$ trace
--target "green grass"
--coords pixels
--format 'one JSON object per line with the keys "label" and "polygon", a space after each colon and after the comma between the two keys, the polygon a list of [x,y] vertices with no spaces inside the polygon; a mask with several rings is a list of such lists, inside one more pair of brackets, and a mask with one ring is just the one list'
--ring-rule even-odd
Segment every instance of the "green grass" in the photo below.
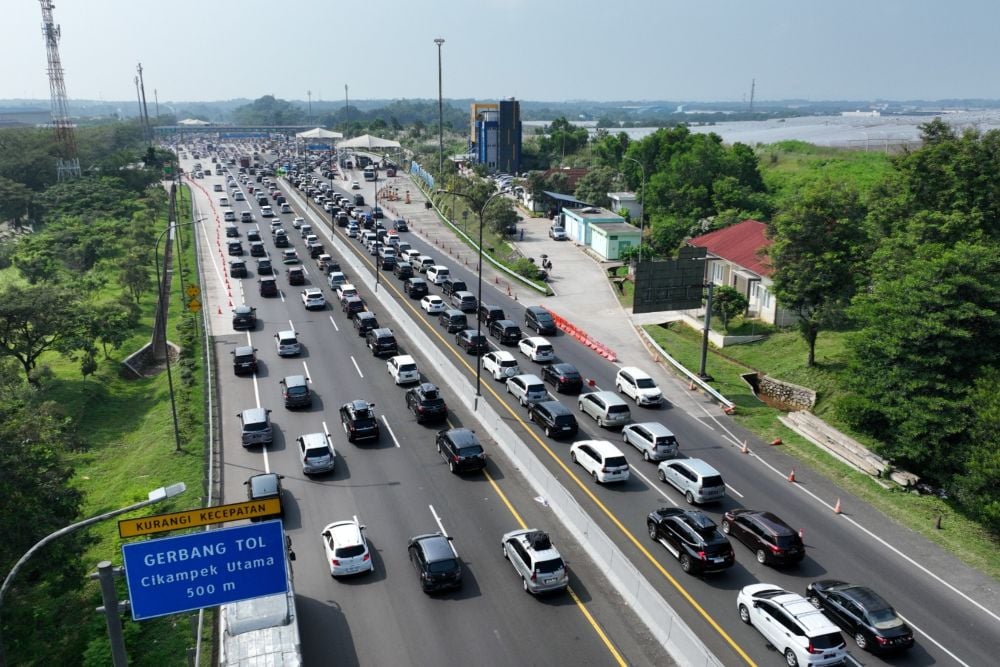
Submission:
{"label": "green grass", "polygon": [[[752,369],[763,371],[772,376],[818,390],[818,400],[816,413],[834,426],[858,437],[836,421],[831,407],[842,392],[846,334],[838,332],[822,332],[817,343],[817,369],[805,368],[806,349],[797,333],[785,332],[776,334],[761,342],[748,345],[727,347],[722,353],[710,348],[706,370],[714,379],[710,384],[738,406],[734,418],[765,442],[780,438],[784,444],[784,450],[896,521],[917,532],[991,577],[1000,578],[1000,560],[996,556],[1000,541],[981,526],[955,510],[951,504],[936,497],[915,495],[894,486],[888,490],[870,477],[851,468],[786,427],[777,420],[782,412],[760,402],[740,376]],[[667,326],[648,326],[644,329],[668,353],[690,370],[697,370],[700,365],[700,335],[680,322]],[[938,517],[942,517],[942,530],[934,528]]]}
{"label": "green grass", "polygon": [[758,149],[760,170],[768,189],[773,193],[779,206],[781,201],[810,182],[827,177],[835,182],[849,183],[857,187],[864,202],[875,186],[892,171],[890,156],[878,151],[851,150],[816,146],[796,141],[788,141],[769,145]]}

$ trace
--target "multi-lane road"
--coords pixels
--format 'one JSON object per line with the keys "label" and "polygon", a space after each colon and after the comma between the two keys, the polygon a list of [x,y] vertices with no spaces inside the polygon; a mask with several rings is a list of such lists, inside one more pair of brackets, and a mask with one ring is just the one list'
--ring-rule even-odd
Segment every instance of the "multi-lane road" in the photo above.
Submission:
{"label": "multi-lane road", "polygon": [[[265,469],[283,474],[290,497],[285,522],[297,552],[296,577],[306,661],[325,659],[331,650],[350,661],[374,664],[480,660],[495,663],[557,661],[663,663],[663,654],[541,502],[483,432],[479,433],[492,457],[485,476],[452,477],[432,446],[435,428],[416,425],[385,370],[385,361],[374,359],[336,304],[323,311],[304,311],[297,292],[279,275],[280,299],[261,299],[252,276],[236,283],[262,321],[250,335],[216,328],[224,450],[224,492],[227,501],[242,498],[245,477]],[[803,531],[809,554],[799,567],[781,570],[759,565],[744,547],[736,542],[737,565],[725,573],[701,578],[684,575],[671,555],[645,535],[645,517],[652,508],[685,504],[679,493],[655,480],[655,467],[623,445],[634,473],[626,484],[599,487],[568,459],[568,444],[549,441],[490,377],[483,376],[484,394],[547,466],[725,664],[775,664],[780,658],[735,613],[735,593],[744,585],[764,580],[801,593],[809,581],[831,577],[872,585],[890,600],[916,631],[917,645],[905,655],[884,659],[852,649],[853,660],[865,664],[991,664],[1000,639],[995,590],[975,590],[976,575],[949,559],[931,558],[919,537],[900,538],[898,528],[876,513],[853,507],[849,517],[831,512],[838,491],[822,479],[787,482],[788,465],[777,453],[743,455],[734,445],[747,437],[694,395],[666,386],[669,401],[659,409],[633,408],[633,419],[663,421],[677,435],[684,455],[703,458],[724,474],[729,494],[722,504],[702,508],[717,521],[727,508],[769,509]],[[536,600],[524,595],[513,571],[500,556],[499,535],[523,523],[549,530],[571,565],[573,594]],[[421,594],[404,550],[408,536],[437,530],[448,532],[468,568],[463,591],[432,600]],[[382,324],[393,327],[404,352],[422,357],[406,333],[419,326],[466,373],[474,374],[473,358],[458,350],[437,323],[402,293],[400,281],[383,271],[378,298],[355,281]],[[324,566],[318,531],[330,521],[356,516],[365,524],[376,553],[375,575],[332,582]],[[379,445],[349,445],[340,430],[337,407],[355,397],[373,401],[384,425]],[[294,437],[327,428],[338,450],[337,472],[311,481],[300,473]],[[374,272],[370,256],[339,229],[329,230],[328,217],[300,196],[289,197],[293,207],[324,235],[337,237],[339,259],[350,276],[352,264]],[[239,444],[235,412],[256,405],[272,408],[278,434],[272,448],[244,450]],[[601,388],[613,389],[614,367],[569,337],[553,337],[559,359],[572,363]],[[318,397],[311,410],[292,413],[281,407],[278,379],[294,372],[307,374]],[[231,347],[249,341],[259,350],[262,366],[254,379],[233,377],[226,363]],[[305,350],[301,357],[278,359],[271,335],[287,327],[298,331]],[[285,224],[314,285],[334,298],[285,215]],[[501,304],[510,318],[523,322],[523,307],[485,283],[483,301]],[[599,428],[583,419],[578,439],[597,438],[620,442],[620,433]],[[207,213],[218,202],[210,187],[223,177],[208,177],[198,205]],[[379,305],[383,298],[396,299],[406,315],[393,322]],[[233,202],[237,209],[253,209],[270,252],[276,256],[263,220],[251,202]],[[477,428],[473,416],[455,409],[449,423]],[[404,239],[432,257],[439,253],[413,233]],[[475,275],[444,260],[456,276],[473,285]],[[420,370],[449,394],[449,389],[426,363]],[[519,358],[523,372],[538,372],[538,364]],[[575,397],[556,396],[576,411]]]}

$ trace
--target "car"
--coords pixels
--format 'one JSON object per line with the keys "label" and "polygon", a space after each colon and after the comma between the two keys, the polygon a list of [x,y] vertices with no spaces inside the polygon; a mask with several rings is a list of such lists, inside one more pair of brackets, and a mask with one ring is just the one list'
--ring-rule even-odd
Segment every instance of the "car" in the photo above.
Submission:
{"label": "car", "polygon": [[409,230],[406,220],[402,219],[395,219],[393,225],[394,229],[400,232],[404,232]]}
{"label": "car", "polygon": [[227,244],[227,251],[230,256],[240,256],[244,254],[244,249],[241,241],[229,241]]}
{"label": "car", "polygon": [[414,536],[408,541],[407,548],[408,557],[417,570],[422,590],[427,594],[444,590],[460,588],[462,584],[462,564],[452,544],[452,538],[440,532]]}
{"label": "car", "polygon": [[396,355],[387,360],[387,370],[396,385],[406,384],[420,381],[420,374],[415,361],[411,355]]}
{"label": "car", "polygon": [[276,342],[277,352],[279,356],[294,356],[300,354],[301,348],[300,344],[297,340],[297,332],[290,330],[282,330],[273,335]]}
{"label": "car", "polygon": [[248,277],[246,262],[240,259],[229,260],[229,277],[234,278],[244,278]]}
{"label": "car", "polygon": [[298,229],[302,226],[305,222],[304,218],[300,217],[295,217],[292,221],[293,228]]}
{"label": "car", "polygon": [[[263,198],[259,198],[258,203],[261,207],[261,217],[268,218],[276,216],[271,206],[266,204],[260,204]],[[267,201],[264,198],[263,201]]]}
{"label": "car", "polygon": [[237,346],[232,352],[233,355],[234,375],[251,374],[256,373],[257,369],[257,362],[256,353],[257,349],[251,346]]}
{"label": "car", "polygon": [[257,326],[257,309],[252,306],[241,304],[233,308],[233,328],[237,331],[245,331],[248,329],[252,329]]}
{"label": "car", "polygon": [[465,313],[476,313],[478,306],[478,301],[473,293],[467,291],[462,290],[452,293],[450,299],[452,304],[461,311]]}
{"label": "car", "polygon": [[347,296],[341,302],[341,309],[348,318],[353,318],[356,313],[366,310],[365,301],[359,296]]}
{"label": "car", "polygon": [[405,401],[407,408],[413,412],[418,423],[446,418],[448,413],[447,405],[438,387],[431,383],[425,382],[408,390],[405,395]]}
{"label": "car", "polygon": [[427,295],[428,291],[427,286],[427,281],[422,278],[407,278],[405,283],[403,283],[403,291],[409,295],[411,299],[418,299]]}
{"label": "car", "polygon": [[527,528],[508,532],[501,537],[501,545],[504,558],[509,561],[521,579],[523,591],[535,595],[544,593],[565,591],[569,583],[568,568],[566,564],[547,533],[535,529]]}
{"label": "car", "polygon": [[486,454],[474,431],[467,428],[453,428],[439,431],[436,438],[436,449],[448,464],[449,471],[455,474],[465,472],[482,470],[486,465]]}
{"label": "car", "polygon": [[234,211],[230,209],[230,210],[225,211],[223,218],[225,222],[236,222],[236,215]]}
{"label": "car", "polygon": [[237,414],[241,422],[241,442],[244,448],[254,444],[269,445],[273,443],[273,428],[269,416],[271,411],[263,408],[249,408]]}
{"label": "car", "polygon": [[489,350],[489,344],[485,335],[481,334],[475,329],[466,329],[455,334],[455,340],[457,345],[462,348],[469,354],[481,355]]}
{"label": "car", "polygon": [[445,280],[450,278],[450,271],[446,266],[434,264],[428,267],[425,272],[426,272],[427,280],[436,285],[441,285]]}
{"label": "car", "polygon": [[735,554],[729,541],[718,529],[714,521],[700,510],[665,507],[653,511],[647,517],[647,530],[651,539],[663,545],[679,562],[682,570],[689,574],[697,574],[722,571],[735,565]]}
{"label": "car", "polygon": [[661,461],[677,456],[679,447],[676,437],[667,427],[657,422],[630,423],[623,428],[622,433],[624,442],[633,446],[642,453],[644,460],[648,462],[655,461]]}
{"label": "car", "polygon": [[223,185],[219,183],[215,183],[213,187],[213,191],[216,192],[223,192],[224,190]]}
{"label": "car", "polygon": [[448,333],[454,333],[468,328],[468,322],[465,314],[458,310],[452,309],[448,309],[439,314],[438,320],[440,325],[444,327]]}
{"label": "car", "polygon": [[525,328],[534,329],[539,335],[555,335],[557,331],[555,320],[551,314],[544,308],[540,306],[528,306],[525,311]]}
{"label": "car", "polygon": [[247,498],[251,501],[257,501],[275,498],[279,501],[279,511],[274,514],[260,514],[250,519],[253,523],[273,516],[284,517],[284,508],[282,503],[284,494],[283,486],[281,481],[285,476],[275,473],[260,473],[250,477],[243,483],[247,488]]}
{"label": "car", "polygon": [[[665,461],[658,464],[657,475],[661,482],[669,483],[682,493],[689,504],[701,504],[709,502],[721,501],[725,496],[725,485],[720,473],[702,459],[688,458],[686,459]],[[727,531],[726,523],[723,519],[723,531]]]}
{"label": "car", "polygon": [[398,353],[398,345],[392,330],[388,328],[383,327],[369,330],[366,335],[366,344],[374,356],[380,356],[386,354],[394,355]]}
{"label": "car", "polygon": [[420,304],[421,308],[429,314],[434,314],[441,313],[448,308],[442,298],[436,295],[427,295],[422,298]]}
{"label": "car", "polygon": [[627,404],[614,392],[606,391],[597,391],[579,395],[577,404],[580,411],[591,416],[600,427],[606,427],[623,426],[631,420],[631,415]]}
{"label": "car", "polygon": [[548,233],[550,238],[559,241],[568,239],[568,236],[565,230],[565,228],[560,225],[552,225],[549,229]]}
{"label": "car", "polygon": [[282,251],[282,262],[285,264],[296,264],[300,263],[297,252],[294,248],[290,248]]}
{"label": "car", "polygon": [[266,257],[257,259],[256,268],[258,275],[273,275],[274,272],[270,258]]}
{"label": "car", "polygon": [[805,558],[805,546],[799,534],[779,517],[770,512],[747,509],[733,509],[725,512],[722,521],[723,532],[741,542],[751,550],[759,563],[770,565],[783,565],[799,563]]}
{"label": "car", "polygon": [[274,234],[273,241],[276,248],[290,248],[290,242],[288,236],[282,230],[280,234]]}
{"label": "car", "polygon": [[331,577],[336,577],[361,573],[369,573],[374,571],[374,563],[364,533],[365,526],[360,524],[356,517],[350,520],[338,521],[326,525],[321,532],[321,536]]}
{"label": "car", "polygon": [[547,400],[549,397],[542,380],[535,375],[531,374],[520,374],[507,379],[505,384],[507,392],[516,398],[521,406],[526,407],[532,403]]}
{"label": "car", "polygon": [[303,474],[308,475],[332,472],[335,468],[336,454],[329,435],[321,432],[302,435],[296,439],[299,445],[299,453]]}
{"label": "car", "polygon": [[533,361],[541,363],[542,362],[553,361],[555,358],[553,346],[548,340],[542,337],[531,337],[522,339],[518,343],[518,348],[520,352]]}
{"label": "car", "polygon": [[607,440],[582,440],[573,443],[570,449],[570,457],[573,462],[582,466],[593,478],[596,483],[621,482],[628,481],[630,474],[630,470],[627,460],[620,450]]}
{"label": "car", "polygon": [[354,400],[341,406],[339,412],[343,428],[348,437],[349,442],[372,439],[378,440],[380,435],[380,428],[374,412],[375,404],[364,400]]}
{"label": "car", "polygon": [[305,274],[304,269],[300,266],[289,266],[286,270],[286,275],[289,285],[296,286],[305,284]]}
{"label": "car", "polygon": [[391,269],[398,279],[405,280],[413,277],[413,269],[410,264],[397,261]]}
{"label": "car", "polygon": [[488,352],[482,356],[482,370],[490,374],[494,380],[504,381],[521,373],[516,359],[510,352],[503,350],[497,350]]}
{"label": "car", "polygon": [[280,203],[280,209],[279,209],[281,214],[290,214],[294,212],[288,203]]}
{"label": "car", "polygon": [[782,655],[789,666],[822,666],[844,664],[847,658],[846,644],[838,628],[824,614],[801,595],[786,591],[775,585],[767,583],[757,583],[743,587],[737,595],[737,608],[741,621],[754,627],[775,650]]}
{"label": "car", "polygon": [[359,229],[358,225],[354,222],[349,222],[347,229],[347,233],[348,237],[353,238],[357,238],[359,235]]}
{"label": "car", "polygon": [[262,241],[259,228],[255,227],[247,231],[247,238],[248,242],[260,242]]}
{"label": "car", "polygon": [[467,291],[468,288],[465,282],[451,277],[446,277],[441,284],[443,295],[449,296],[459,291]]}
{"label": "car", "polygon": [[282,396],[285,407],[289,409],[304,407],[311,407],[313,398],[308,385],[308,379],[303,375],[291,375],[284,378],[279,382],[282,386]]}
{"label": "car", "polygon": [[360,189],[360,185],[358,181],[355,180],[351,182],[351,189],[354,190]]}
{"label": "car", "polygon": [[274,277],[263,277],[258,279],[258,284],[259,294],[264,297],[273,297],[278,296],[278,292],[277,283]]}
{"label": "car", "polygon": [[313,234],[312,226],[304,222],[297,227],[299,230],[301,238],[306,239]]}
{"label": "car", "polygon": [[555,438],[564,437],[572,437],[576,435],[579,427],[576,419],[569,408],[558,401],[550,400],[544,400],[528,404],[528,413],[529,419],[541,427],[547,437]]}
{"label": "car", "polygon": [[415,259],[410,261],[415,270],[421,273],[425,273],[436,264],[435,260],[431,257],[426,255],[420,255]]}
{"label": "car", "polygon": [[251,256],[259,258],[267,256],[267,252],[265,247],[262,241],[256,240],[258,241],[250,241],[249,248],[249,252]]}
{"label": "car", "polygon": [[316,310],[325,309],[326,305],[326,300],[321,290],[317,288],[308,288],[301,291],[301,298],[306,310]]}
{"label": "car", "polygon": [[489,335],[497,339],[501,345],[517,345],[521,338],[522,332],[515,322],[511,320],[502,319],[492,322],[489,328]]}
{"label": "car", "polygon": [[253,215],[251,211],[241,211],[240,221],[243,223],[253,223],[254,219]]}
{"label": "car", "polygon": [[347,283],[341,283],[334,289],[337,297],[341,302],[348,297],[354,297],[358,296],[358,290],[353,284]]}
{"label": "car", "polygon": [[914,645],[913,631],[899,616],[888,602],[870,588],[834,579],[824,579],[807,584],[806,597],[812,605],[823,611],[825,615],[849,634],[860,649],[874,653],[885,653],[906,651]]}
{"label": "car", "polygon": [[542,379],[552,385],[558,393],[577,394],[582,389],[583,383],[582,377],[575,367],[570,363],[560,362],[542,367]]}
{"label": "car", "polygon": [[364,336],[370,331],[380,326],[374,313],[367,311],[361,311],[354,314],[352,319],[356,330],[359,336]]}
{"label": "car", "polygon": [[663,398],[662,393],[651,376],[639,368],[628,366],[620,368],[616,375],[615,385],[618,391],[631,398],[637,406],[659,406]]}

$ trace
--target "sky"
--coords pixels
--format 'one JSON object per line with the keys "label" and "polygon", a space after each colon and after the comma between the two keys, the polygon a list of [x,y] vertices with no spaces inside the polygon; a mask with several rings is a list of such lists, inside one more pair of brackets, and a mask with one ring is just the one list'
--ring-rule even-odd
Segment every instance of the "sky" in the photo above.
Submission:
{"label": "sky", "polygon": [[[1000,99],[1000,42],[994,31],[1000,20],[1000,3],[993,0],[836,0],[426,0],[383,0],[347,3],[330,0],[171,0],[55,0],[54,21],[61,26],[60,52],[70,99],[135,100],[136,63],[143,64],[147,100],[174,101],[211,101],[268,95],[294,100],[343,100],[345,84],[351,99],[434,99],[438,95],[437,36],[446,40],[441,49],[444,98],[515,98],[533,101],[594,100],[740,101],[749,97],[752,80],[756,80],[756,100],[888,100],[966,98]],[[32,0],[6,0],[0,48],[5,71],[0,79],[0,98],[49,98],[40,4]]]}

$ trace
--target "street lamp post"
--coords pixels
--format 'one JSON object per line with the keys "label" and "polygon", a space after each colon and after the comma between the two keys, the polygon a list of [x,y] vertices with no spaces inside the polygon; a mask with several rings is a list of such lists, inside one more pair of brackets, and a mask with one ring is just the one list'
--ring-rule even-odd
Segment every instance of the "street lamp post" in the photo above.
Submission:
{"label": "street lamp post", "polygon": [[[484,218],[485,211],[491,201],[505,193],[497,191],[485,200],[478,212],[479,222],[478,249],[478,280],[477,293],[478,305],[482,305],[482,280],[483,258],[483,240]],[[478,402],[481,395],[481,368],[482,352],[477,355],[476,380],[476,392],[474,400],[474,411],[478,410]],[[438,189],[437,194],[449,194],[467,199],[474,207],[477,203],[469,194]],[[482,320],[477,314],[477,341],[482,337]]]}
{"label": "street lamp post", "polygon": [[645,212],[644,206],[645,190],[645,167],[638,159],[626,156],[622,156],[622,159],[636,163],[640,167],[642,183],[641,187],[640,198],[640,261],[642,257],[641,247],[643,241],[642,237]]}
{"label": "street lamp post", "polygon": [[[372,168],[375,175],[374,185],[375,183],[374,196],[374,205],[372,211],[372,223],[377,232],[377,219],[376,215],[378,208],[378,172],[377,168]],[[379,285],[380,275],[380,258],[377,253],[375,256],[375,272],[376,276],[375,287],[375,293],[377,294]]]}
{"label": "street lamp post", "polygon": [[[182,481],[166,487],[161,487],[148,493],[147,500],[86,519],[62,528],[46,536],[29,549],[15,564],[6,577],[0,587],[0,610],[2,610],[4,597],[11,586],[15,577],[24,564],[36,553],[46,545],[57,539],[80,529],[125,513],[143,508],[184,492],[187,487]],[[106,607],[105,612],[108,623],[109,633],[113,639],[117,634],[117,642],[112,640],[112,652],[115,666],[125,665],[125,652],[118,615],[118,609],[110,609]],[[4,654],[0,643],[0,667],[6,664]]]}
{"label": "street lamp post", "polygon": [[438,47],[439,100],[439,177],[443,179],[443,108],[442,85],[442,70],[441,47],[445,41],[444,39],[439,37],[434,40]]}

